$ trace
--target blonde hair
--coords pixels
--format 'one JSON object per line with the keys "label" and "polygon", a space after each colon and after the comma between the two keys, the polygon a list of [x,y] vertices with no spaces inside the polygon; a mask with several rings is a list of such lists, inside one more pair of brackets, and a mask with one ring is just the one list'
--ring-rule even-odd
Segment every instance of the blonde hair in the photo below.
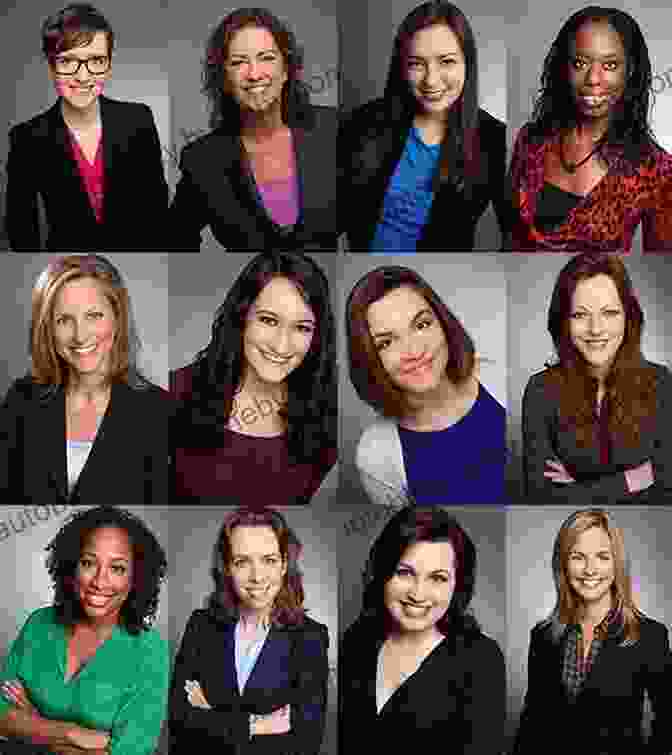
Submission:
{"label": "blonde hair", "polygon": [[634,602],[629,561],[626,554],[622,530],[615,525],[609,513],[601,509],[590,509],[575,512],[567,518],[560,528],[554,544],[552,564],[557,596],[556,605],[549,619],[553,626],[555,637],[559,636],[567,625],[577,623],[579,618],[580,599],[573,593],[567,574],[567,565],[570,553],[581,534],[594,527],[602,529],[609,537],[614,564],[614,580],[611,588],[612,598],[615,606],[623,619],[623,644],[632,644],[639,639],[639,627],[642,614]]}
{"label": "blonde hair", "polygon": [[114,311],[116,326],[116,333],[110,356],[110,371],[108,377],[110,383],[117,381],[132,383],[143,380],[137,370],[135,362],[140,346],[132,318],[128,291],[118,270],[106,259],[99,255],[90,254],[86,255],[72,255],[59,258],[49,264],[38,277],[32,292],[32,312],[29,336],[29,352],[32,362],[32,378],[39,384],[60,386],[66,384],[69,370],[63,359],[57,353],[54,336],[53,310],[57,294],[68,282],[84,278],[90,278],[98,283]]}

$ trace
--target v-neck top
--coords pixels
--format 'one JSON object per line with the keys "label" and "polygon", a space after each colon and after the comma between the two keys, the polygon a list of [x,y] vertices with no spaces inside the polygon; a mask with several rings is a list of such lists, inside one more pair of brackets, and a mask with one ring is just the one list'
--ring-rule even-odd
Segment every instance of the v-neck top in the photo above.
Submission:
{"label": "v-neck top", "polygon": [[255,666],[260,653],[263,648],[268,636],[270,629],[270,625],[267,625],[258,631],[257,637],[254,642],[250,646],[247,653],[242,653],[240,634],[241,630],[241,625],[239,620],[234,628],[235,662],[239,693],[242,695],[246,684]]}
{"label": "v-neck top", "polygon": [[[109,755],[150,755],[154,752],[166,714],[170,667],[168,644],[154,628],[133,636],[120,626],[115,627],[112,635],[74,676],[65,682],[67,658],[67,642],[66,627],[57,622],[54,606],[37,609],[29,618],[9,651],[0,674],[0,682],[19,678],[41,715],[48,719],[71,722],[80,726],[110,733]],[[0,719],[13,705],[0,696]]]}
{"label": "v-neck top", "polygon": [[102,130],[93,164],[89,162],[72,131],[68,129],[73,154],[79,173],[97,222],[102,223],[104,219],[103,211],[105,188],[104,172],[103,139]]}

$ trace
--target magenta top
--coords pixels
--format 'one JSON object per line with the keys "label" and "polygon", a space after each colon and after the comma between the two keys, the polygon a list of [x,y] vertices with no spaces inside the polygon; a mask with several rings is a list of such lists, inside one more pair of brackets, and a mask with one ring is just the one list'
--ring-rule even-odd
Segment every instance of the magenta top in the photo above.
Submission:
{"label": "magenta top", "polygon": [[297,221],[299,213],[299,190],[297,176],[295,172],[289,178],[261,183],[258,184],[259,192],[265,208],[274,222],[282,226],[293,226]]}
{"label": "magenta top", "polygon": [[73,133],[69,130],[70,139],[76,163],[97,222],[102,223],[103,219],[104,189],[105,191],[104,180],[103,140],[101,135],[93,165],[89,163]]}

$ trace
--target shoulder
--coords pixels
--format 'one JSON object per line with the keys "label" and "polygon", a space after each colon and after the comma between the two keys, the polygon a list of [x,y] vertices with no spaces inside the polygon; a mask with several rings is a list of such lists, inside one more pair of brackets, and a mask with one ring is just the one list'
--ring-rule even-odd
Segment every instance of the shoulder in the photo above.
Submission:
{"label": "shoulder", "polygon": [[651,362],[647,362],[647,366],[651,368],[655,373],[656,379],[661,386],[665,389],[672,390],[672,370],[669,366]]}
{"label": "shoulder", "polygon": [[49,130],[49,125],[58,114],[58,102],[50,108],[27,120],[13,126],[10,130],[9,135],[11,143],[16,143],[20,141],[24,138],[29,138],[33,136],[40,136],[46,134]]}
{"label": "shoulder", "polygon": [[146,409],[154,409],[159,412],[163,412],[169,405],[166,399],[170,398],[169,392],[157,385],[148,381],[143,381],[142,384],[136,386],[123,382],[116,383],[113,389],[113,396],[112,400],[122,399],[124,403],[131,404],[135,407],[142,407]]}
{"label": "shoulder", "polygon": [[343,654],[349,651],[353,653],[361,653],[363,649],[382,641],[382,637],[378,637],[375,627],[375,622],[371,619],[360,616],[346,629],[342,636],[340,643]]}
{"label": "shoulder", "polygon": [[15,380],[8,390],[5,398],[4,403],[13,407],[32,404],[33,402],[46,396],[53,386],[46,385],[38,383],[33,379],[31,375],[27,375]]}
{"label": "shoulder", "polygon": [[22,631],[27,632],[41,632],[55,627],[58,623],[54,606],[45,606],[32,612],[25,623]]}
{"label": "shoulder", "polygon": [[298,624],[290,625],[285,628],[294,634],[301,643],[317,644],[327,647],[329,643],[329,636],[328,629],[326,625],[313,619],[306,615],[302,623]]}
{"label": "shoulder", "polygon": [[503,665],[504,659],[503,653],[498,643],[493,639],[480,631],[475,631],[462,635],[458,644],[459,649],[459,653],[469,654],[480,663],[491,666],[495,664],[498,666]]}
{"label": "shoulder", "polygon": [[186,366],[170,371],[169,377],[170,393],[173,398],[180,400],[185,400],[191,396],[194,374],[194,369],[193,365],[186,365]]}
{"label": "shoulder", "polygon": [[220,128],[208,132],[195,138],[187,143],[182,149],[180,161],[192,168],[206,164],[211,165],[215,153],[220,161],[222,156],[233,151],[237,154],[239,149],[237,138]]}
{"label": "shoulder", "polygon": [[101,97],[100,99],[104,114],[111,114],[116,117],[122,117],[125,119],[142,119],[153,118],[151,108],[144,103],[124,101],[108,98],[110,97]]}
{"label": "shoulder", "polygon": [[660,645],[664,643],[667,647],[669,642],[669,630],[665,624],[647,616],[641,614],[640,619],[640,641],[644,644]]}
{"label": "shoulder", "polygon": [[150,628],[141,630],[137,635],[130,635],[139,653],[143,654],[151,654],[155,656],[163,656],[168,654],[168,642],[163,637],[157,628]]}
{"label": "shoulder", "polygon": [[391,113],[388,104],[383,98],[379,98],[360,105],[341,117],[342,127],[348,131],[357,133],[370,138],[383,131],[389,131],[391,124]]}
{"label": "shoulder", "polygon": [[544,369],[532,375],[528,380],[525,390],[525,394],[529,400],[529,398],[537,398],[548,397],[547,393],[549,384],[548,376],[550,375],[549,369]]}

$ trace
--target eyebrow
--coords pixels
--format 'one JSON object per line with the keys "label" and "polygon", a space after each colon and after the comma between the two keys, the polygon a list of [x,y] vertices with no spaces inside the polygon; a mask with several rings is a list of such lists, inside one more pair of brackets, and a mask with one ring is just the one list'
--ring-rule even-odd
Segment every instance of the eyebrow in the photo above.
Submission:
{"label": "eyebrow", "polygon": [[412,54],[407,54],[407,59],[412,60],[416,59],[421,60],[431,59],[433,57],[437,58],[446,57],[457,57],[460,55],[460,51],[451,51],[447,52],[442,52],[437,54],[433,56],[424,56]]}
{"label": "eyebrow", "polygon": [[[112,561],[123,561],[128,562],[130,558],[121,556],[116,556],[111,558]],[[88,555],[93,557],[97,559],[98,558],[97,554],[91,551],[83,551],[81,555],[84,556],[84,555]]]}
{"label": "eyebrow", "polygon": [[[601,60],[605,61],[618,60],[624,60],[626,56],[624,56],[619,53],[610,53],[603,56]],[[591,58],[591,56],[583,52],[579,49],[575,48],[574,55],[576,57]],[[600,59],[599,57],[595,59]]]}
{"label": "eyebrow", "polygon": [[[254,307],[257,314],[264,313],[272,316],[278,319],[283,319],[281,316],[271,310],[258,308]],[[302,318],[294,322],[301,323],[308,323],[315,324],[315,317],[310,317],[308,318]]]}
{"label": "eyebrow", "polygon": [[[606,554],[611,555],[611,551],[608,549],[604,549],[596,552],[596,555],[601,555]],[[584,552],[575,549],[571,549],[569,554],[586,555]]]}
{"label": "eyebrow", "polygon": [[[85,311],[87,314],[91,312],[99,311],[103,308],[97,305],[94,305]],[[54,316],[57,317],[64,315],[68,315],[71,314],[66,311],[58,310],[54,310]]]}
{"label": "eyebrow", "polygon": [[[415,323],[418,319],[427,314],[434,316],[434,314],[430,307],[426,307],[418,312],[411,320],[411,324]],[[386,331],[373,334],[372,337],[375,339],[379,338],[383,336],[392,336],[396,334],[392,331]]]}
{"label": "eyebrow", "polygon": [[[281,555],[279,551],[271,553],[263,554],[262,555],[263,558],[274,557],[280,557]],[[246,558],[250,558],[250,554],[237,554],[232,556],[233,561],[234,560]]]}
{"label": "eyebrow", "polygon": [[[235,58],[246,58],[250,56],[246,53],[230,53],[228,57]],[[272,48],[260,51],[255,55],[260,55],[272,53],[273,54],[278,54],[278,51]]]}
{"label": "eyebrow", "polygon": [[[416,573],[415,569],[411,565],[403,561],[399,563],[398,568],[405,568],[415,573]],[[446,569],[437,569],[429,573],[431,574],[444,573],[450,575],[452,570]]]}
{"label": "eyebrow", "polygon": [[[610,309],[622,309],[622,306],[619,304],[607,304],[600,307],[601,310]],[[587,306],[583,305],[577,305],[571,309],[573,311],[580,310],[591,311]]]}

